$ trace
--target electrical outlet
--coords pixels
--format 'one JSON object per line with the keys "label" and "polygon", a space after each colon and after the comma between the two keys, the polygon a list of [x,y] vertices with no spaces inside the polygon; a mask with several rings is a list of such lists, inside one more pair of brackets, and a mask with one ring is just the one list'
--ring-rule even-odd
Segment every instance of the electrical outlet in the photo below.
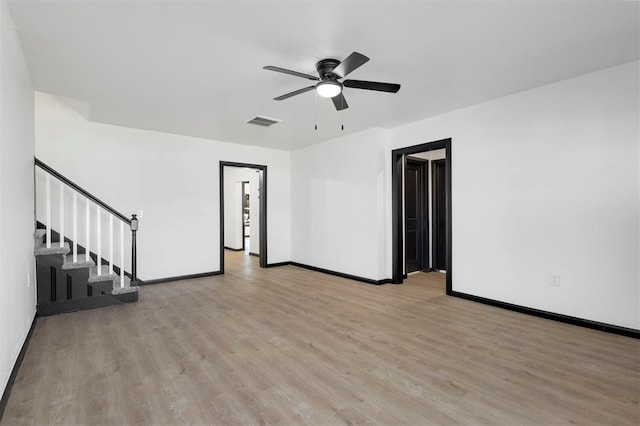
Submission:
{"label": "electrical outlet", "polygon": [[551,274],[550,279],[550,285],[553,286],[559,287],[560,285],[560,275],[558,274]]}
{"label": "electrical outlet", "polygon": [[143,217],[143,210],[141,209],[139,210],[138,211],[137,218],[140,219],[144,218]]}

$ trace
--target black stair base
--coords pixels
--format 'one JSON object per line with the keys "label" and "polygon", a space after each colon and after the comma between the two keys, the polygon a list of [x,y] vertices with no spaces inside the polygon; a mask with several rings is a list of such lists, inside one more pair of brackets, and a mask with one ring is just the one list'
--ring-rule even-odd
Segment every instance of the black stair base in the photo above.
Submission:
{"label": "black stair base", "polygon": [[37,315],[41,317],[55,315],[63,313],[73,312],[126,303],[136,302],[138,299],[138,292],[136,291],[130,293],[102,295],[78,299],[65,300],[46,304],[38,304],[37,309]]}

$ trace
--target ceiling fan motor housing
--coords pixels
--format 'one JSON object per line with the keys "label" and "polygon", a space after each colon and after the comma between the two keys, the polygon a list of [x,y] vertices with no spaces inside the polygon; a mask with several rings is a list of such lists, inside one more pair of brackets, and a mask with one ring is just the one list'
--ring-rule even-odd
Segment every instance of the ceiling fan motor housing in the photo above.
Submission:
{"label": "ceiling fan motor housing", "polygon": [[335,59],[324,59],[316,62],[316,68],[320,77],[322,81],[329,80],[334,81],[342,77],[333,73],[333,71],[341,62]]}

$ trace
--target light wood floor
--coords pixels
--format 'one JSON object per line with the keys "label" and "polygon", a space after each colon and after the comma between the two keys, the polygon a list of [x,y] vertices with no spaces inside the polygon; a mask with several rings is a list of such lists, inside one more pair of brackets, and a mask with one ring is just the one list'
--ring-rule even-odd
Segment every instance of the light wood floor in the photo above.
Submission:
{"label": "light wood floor", "polygon": [[443,277],[437,274],[414,274],[402,285],[371,286],[290,266],[260,270],[257,258],[228,252],[227,275],[144,287],[138,303],[39,319],[2,420],[3,425],[38,424],[300,424],[528,424],[639,424],[640,344],[637,340],[558,323],[445,296]]}

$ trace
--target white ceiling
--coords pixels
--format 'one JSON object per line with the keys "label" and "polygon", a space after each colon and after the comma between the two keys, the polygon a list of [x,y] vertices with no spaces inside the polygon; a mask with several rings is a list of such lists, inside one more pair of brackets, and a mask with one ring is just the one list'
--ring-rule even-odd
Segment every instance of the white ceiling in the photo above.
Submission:
{"label": "white ceiling", "polygon": [[[606,1],[508,2],[292,1],[75,1],[9,1],[10,6],[36,90],[89,102],[89,119],[93,121],[281,149],[292,149],[352,132],[374,127],[392,127],[574,76],[639,59],[639,3]],[[401,83],[398,95],[345,88],[349,108],[342,114],[334,110],[331,100],[319,98],[316,106],[314,91],[278,103],[271,98],[309,85],[311,81],[261,69],[268,64],[314,74],[316,60],[331,57],[341,60],[354,50],[369,56],[371,60],[348,78]],[[259,114],[284,120],[268,129],[244,123]],[[343,119],[345,131],[339,130]]]}

